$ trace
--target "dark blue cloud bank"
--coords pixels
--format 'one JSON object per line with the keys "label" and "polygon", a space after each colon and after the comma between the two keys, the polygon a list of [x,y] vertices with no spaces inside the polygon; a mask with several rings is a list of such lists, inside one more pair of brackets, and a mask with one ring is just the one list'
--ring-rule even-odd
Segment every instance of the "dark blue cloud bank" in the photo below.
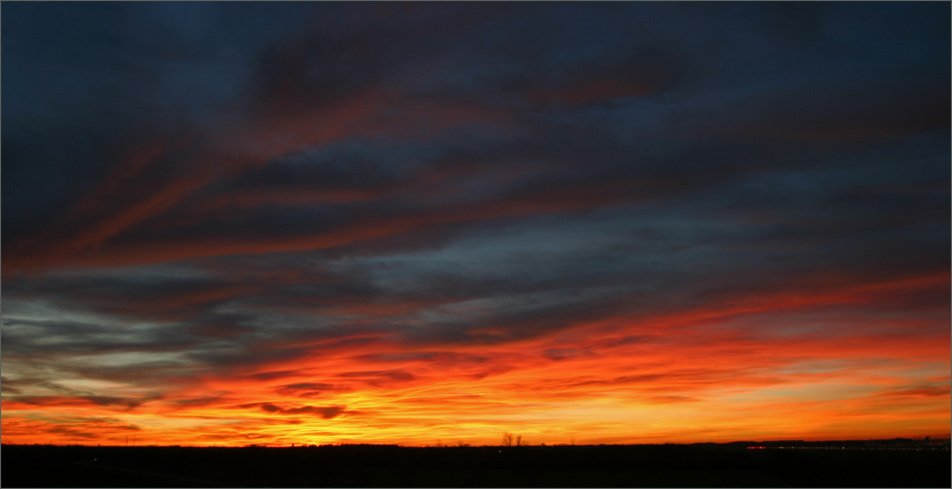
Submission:
{"label": "dark blue cloud bank", "polygon": [[[950,36],[948,3],[243,3],[42,3],[4,3],[2,22],[2,265],[4,398],[65,390],[49,379],[97,379],[148,386],[134,402],[148,402],[198,370],[228,376],[314,353],[311,345],[359,351],[369,342],[387,342],[394,350],[508,344],[615,317],[646,318],[735,303],[763,295],[792,296],[948,275],[950,263]],[[861,307],[877,314],[945,319],[917,333],[948,338],[948,280],[933,287],[894,294]],[[568,345],[547,355],[554,361],[585,353]],[[779,322],[760,327],[794,335],[796,328]],[[332,418],[345,408],[312,408]],[[383,374],[378,382],[413,381]],[[103,395],[90,386],[77,395]]]}

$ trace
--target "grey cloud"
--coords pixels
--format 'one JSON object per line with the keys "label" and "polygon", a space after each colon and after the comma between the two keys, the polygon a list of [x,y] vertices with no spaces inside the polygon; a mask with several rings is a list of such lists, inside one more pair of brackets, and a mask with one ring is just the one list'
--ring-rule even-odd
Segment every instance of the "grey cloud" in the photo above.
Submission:
{"label": "grey cloud", "polygon": [[339,373],[335,376],[343,378],[351,378],[368,385],[377,386],[382,386],[397,383],[407,382],[416,380],[417,376],[412,373],[400,370],[388,370],[386,371],[360,371]]}
{"label": "grey cloud", "polygon": [[329,391],[332,392],[341,390],[340,386],[324,383],[297,383],[295,384],[289,384],[278,388],[275,392],[282,395],[303,397],[308,398],[318,397]]}
{"label": "grey cloud", "polygon": [[349,413],[343,406],[329,406],[325,407],[309,406],[305,406],[294,408],[281,408],[272,403],[254,403],[240,406],[245,408],[252,407],[259,407],[266,412],[272,414],[292,415],[309,414],[317,415],[324,419],[332,419],[342,414]]}

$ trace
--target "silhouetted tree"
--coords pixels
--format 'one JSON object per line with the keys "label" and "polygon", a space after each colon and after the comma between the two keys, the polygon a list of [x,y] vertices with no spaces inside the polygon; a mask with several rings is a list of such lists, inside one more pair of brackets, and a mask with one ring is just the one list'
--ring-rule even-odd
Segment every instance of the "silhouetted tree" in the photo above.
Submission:
{"label": "silhouetted tree", "polygon": [[503,437],[503,446],[510,447],[512,446],[513,440],[513,434],[512,434],[508,432],[504,432]]}

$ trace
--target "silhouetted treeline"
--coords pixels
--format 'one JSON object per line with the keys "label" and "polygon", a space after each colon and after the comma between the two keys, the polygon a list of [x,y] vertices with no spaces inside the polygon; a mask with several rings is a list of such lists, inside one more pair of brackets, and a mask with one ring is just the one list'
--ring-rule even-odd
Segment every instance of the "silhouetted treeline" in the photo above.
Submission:
{"label": "silhouetted treeline", "polygon": [[[796,442],[781,442],[740,442],[727,444],[468,447],[406,447],[378,445],[314,446],[287,448],[250,447],[240,448],[154,447],[2,446],[2,487],[570,487],[951,487],[949,450],[756,450],[749,446],[790,446]],[[801,442],[815,446],[838,442]]]}

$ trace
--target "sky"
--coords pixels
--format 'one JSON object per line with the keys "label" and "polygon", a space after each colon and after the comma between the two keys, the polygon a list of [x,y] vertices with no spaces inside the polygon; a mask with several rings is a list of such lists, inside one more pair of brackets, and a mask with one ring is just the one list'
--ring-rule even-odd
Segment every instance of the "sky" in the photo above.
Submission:
{"label": "sky", "polygon": [[4,443],[206,445],[380,443],[411,445],[499,444],[507,431],[532,444],[669,443],[950,436],[950,6],[949,2],[669,3],[323,3],[7,2],[2,5],[2,434]]}

